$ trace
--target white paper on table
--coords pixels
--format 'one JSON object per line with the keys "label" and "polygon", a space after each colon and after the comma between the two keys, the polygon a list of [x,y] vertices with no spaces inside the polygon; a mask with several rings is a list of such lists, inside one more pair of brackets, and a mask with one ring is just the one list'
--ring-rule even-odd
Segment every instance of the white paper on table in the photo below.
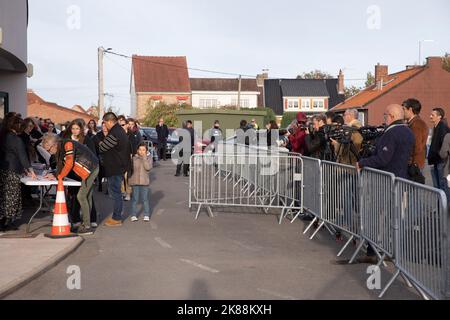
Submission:
{"label": "white paper on table", "polygon": [[[37,179],[34,180],[30,177],[26,176],[21,178],[21,182],[24,184],[28,186],[51,186],[59,184],[57,179],[52,180],[46,179],[42,176],[37,176]],[[63,181],[63,185],[66,186],[81,186],[81,182],[80,181],[72,180],[74,179],[65,178]]]}

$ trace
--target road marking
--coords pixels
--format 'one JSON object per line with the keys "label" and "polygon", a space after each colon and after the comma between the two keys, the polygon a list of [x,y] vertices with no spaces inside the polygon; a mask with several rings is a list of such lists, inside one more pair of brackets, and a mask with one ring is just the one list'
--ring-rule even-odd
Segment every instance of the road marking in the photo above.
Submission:
{"label": "road marking", "polygon": [[169,249],[173,248],[172,247],[171,245],[164,241],[160,238],[155,238],[155,242],[156,241],[163,247]]}
{"label": "road marking", "polygon": [[158,229],[157,224],[152,221],[150,221],[150,225],[152,230],[157,230]]}
{"label": "road marking", "polygon": [[259,251],[263,248],[260,247],[254,246],[249,246],[236,240],[231,241],[233,242],[239,246],[245,249],[252,251]]}
{"label": "road marking", "polygon": [[161,216],[165,210],[166,209],[160,209],[155,213],[159,216]]}
{"label": "road marking", "polygon": [[181,261],[196,267],[209,272],[214,273],[219,273],[219,271],[215,269],[208,267],[193,261],[184,259],[180,259]]}
{"label": "road marking", "polygon": [[282,294],[272,291],[264,289],[262,289],[258,288],[257,291],[264,293],[280,298],[284,300],[297,300],[297,299],[291,296],[286,296]]}

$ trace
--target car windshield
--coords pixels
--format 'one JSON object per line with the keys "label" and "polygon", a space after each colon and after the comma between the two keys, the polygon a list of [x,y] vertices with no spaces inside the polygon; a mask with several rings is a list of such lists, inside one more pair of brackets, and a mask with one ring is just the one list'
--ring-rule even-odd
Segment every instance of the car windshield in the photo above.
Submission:
{"label": "car windshield", "polygon": [[179,141],[179,137],[176,132],[176,128],[169,128],[169,140],[174,141]]}

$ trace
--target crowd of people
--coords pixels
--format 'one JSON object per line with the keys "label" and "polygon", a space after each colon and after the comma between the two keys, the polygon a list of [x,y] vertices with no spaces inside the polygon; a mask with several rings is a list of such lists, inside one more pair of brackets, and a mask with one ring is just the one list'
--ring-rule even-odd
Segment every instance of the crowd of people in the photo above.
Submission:
{"label": "crowd of people", "polygon": [[[420,116],[422,107],[419,100],[411,98],[400,104],[393,104],[386,107],[384,114],[385,123],[381,133],[373,142],[373,152],[366,154],[362,152],[365,141],[362,124],[358,119],[358,110],[349,108],[342,116],[329,112],[308,118],[304,113],[300,112],[286,130],[279,130],[279,138],[275,144],[270,139],[271,135],[267,134],[269,146],[282,146],[293,152],[306,156],[355,166],[359,169],[369,167],[392,173],[396,176],[425,184],[424,170],[427,163],[431,166],[431,173],[434,187],[442,189],[450,200],[447,178],[449,172],[450,160],[450,132],[443,108],[434,108],[429,117],[432,129],[431,142],[427,148],[429,133],[428,125]],[[277,124],[272,122],[267,125],[267,130],[278,130]]]}
{"label": "crowd of people", "polygon": [[[145,222],[150,220],[149,189],[149,172],[152,166],[152,158],[149,154],[148,145],[144,143],[136,120],[109,112],[104,115],[100,128],[94,119],[86,123],[81,119],[76,119],[57,128],[51,119],[28,118],[22,119],[21,115],[12,112],[7,114],[0,127],[0,228],[8,230],[17,228],[14,222],[21,218],[22,204],[33,203],[32,194],[36,192],[33,188],[22,185],[20,179],[23,174],[36,178],[35,163],[41,163],[49,173],[44,176],[48,179],[63,179],[67,177],[81,182],[80,187],[68,187],[67,198],[70,219],[74,232],[89,234],[98,226],[96,205],[93,199],[94,185],[102,193],[105,180],[107,184],[106,192],[113,200],[113,214],[105,221],[106,226],[114,227],[122,224],[123,201],[131,201],[131,218],[133,222],[138,220],[138,205],[143,204]],[[450,157],[450,132],[443,108],[434,108],[429,118],[433,128],[431,143],[427,149],[429,130],[427,124],[420,116],[421,104],[417,99],[409,99],[400,104],[391,104],[385,110],[385,128],[373,143],[374,149],[368,154],[363,152],[366,141],[361,123],[358,119],[358,111],[354,109],[346,110],[343,116],[329,112],[309,118],[301,111],[286,129],[280,129],[275,121],[267,122],[267,146],[279,148],[306,156],[354,166],[359,170],[368,167],[390,172],[399,177],[425,184],[424,171],[427,161],[432,168],[433,186],[444,191],[450,200],[450,194],[446,178],[449,173]],[[162,117],[156,127],[159,158],[165,162],[169,130]],[[189,176],[189,162],[180,149],[175,176]],[[182,124],[190,138],[191,154],[195,152],[197,138],[192,121],[188,120]],[[209,131],[209,144],[215,144],[224,137],[217,119]],[[256,119],[249,122],[242,120],[239,128],[245,132],[251,129],[259,130]],[[180,135],[180,145],[184,139]],[[246,136],[245,144],[250,144]]]}
{"label": "crowd of people", "polygon": [[104,115],[101,128],[97,127],[96,121],[92,120],[87,123],[82,119],[77,119],[65,124],[58,130],[50,119],[27,118],[22,120],[21,115],[11,112],[6,115],[0,127],[0,230],[17,230],[16,221],[20,220],[22,212],[22,204],[34,205],[32,194],[37,191],[21,184],[21,176],[25,174],[36,180],[37,168],[41,166],[46,169],[42,173],[45,179],[56,179],[61,180],[67,177],[80,182],[80,187],[67,187],[67,201],[72,231],[81,234],[91,234],[97,226],[97,211],[93,197],[94,185],[98,185],[98,191],[102,192],[105,178],[107,183],[108,194],[114,199],[113,216],[106,221],[105,226],[119,226],[122,222],[123,201],[132,200],[132,220],[137,221],[137,210],[139,202],[144,205],[144,221],[149,221],[150,211],[148,200],[149,173],[151,166],[151,158],[148,153],[148,145],[144,143],[135,119],[108,113]]}

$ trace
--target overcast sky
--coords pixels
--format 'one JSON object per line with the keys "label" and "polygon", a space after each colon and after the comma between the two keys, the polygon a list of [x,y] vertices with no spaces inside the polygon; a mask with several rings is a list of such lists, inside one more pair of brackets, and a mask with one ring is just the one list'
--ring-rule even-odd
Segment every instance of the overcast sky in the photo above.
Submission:
{"label": "overcast sky", "polygon": [[[68,107],[79,104],[86,108],[97,101],[97,47],[102,46],[127,55],[179,55],[187,57],[189,67],[251,75],[255,75],[265,69],[269,69],[269,77],[292,78],[303,72],[319,69],[336,75],[343,68],[346,79],[363,79],[377,62],[389,65],[389,73],[401,70],[407,65],[417,63],[419,54],[419,40],[435,40],[423,43],[422,57],[450,53],[450,0],[404,1],[354,0],[344,1],[322,1],[279,0],[275,1],[247,0],[83,0],[29,0],[30,14],[28,33],[29,62],[34,65],[34,74],[28,85],[45,99]],[[123,113],[129,114],[130,60],[108,54],[105,59],[105,91],[115,97],[106,97],[105,104],[119,107]],[[219,75],[189,71],[190,77],[223,77]],[[346,81],[346,85],[363,86],[364,80]]]}

